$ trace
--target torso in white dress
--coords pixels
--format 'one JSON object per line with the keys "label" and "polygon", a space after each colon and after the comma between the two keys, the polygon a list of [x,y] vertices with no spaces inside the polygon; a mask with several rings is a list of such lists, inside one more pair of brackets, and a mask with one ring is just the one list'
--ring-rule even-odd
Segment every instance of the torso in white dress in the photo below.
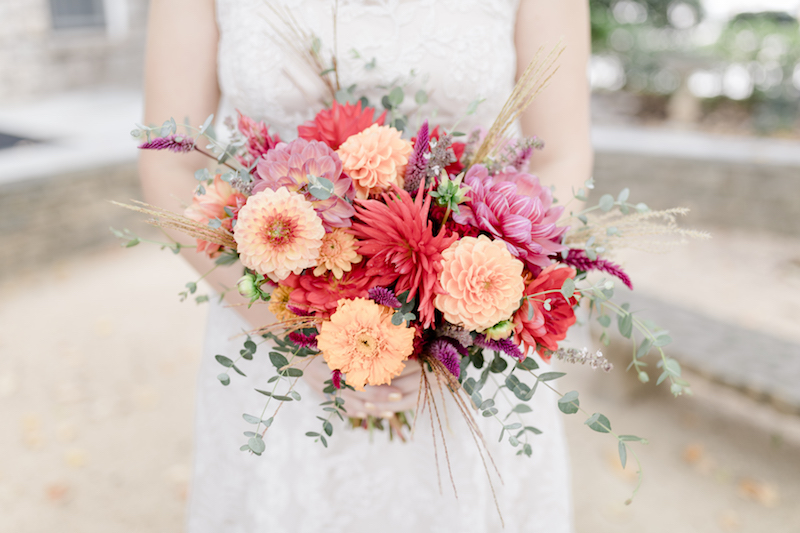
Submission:
{"label": "torso in white dress", "polygon": [[[260,414],[265,398],[252,389],[263,388],[273,370],[263,345],[253,361],[241,365],[248,377],[233,375],[231,385],[223,388],[215,376],[221,371],[213,355],[238,353],[242,339],[228,340],[247,327],[232,310],[212,305],[199,383],[196,421],[195,466],[188,520],[189,533],[446,532],[500,532],[500,523],[483,464],[474,443],[453,405],[449,410],[448,451],[458,493],[456,501],[442,463],[443,494],[439,492],[428,418],[423,419],[412,442],[389,442],[384,433],[376,432],[371,442],[366,432],[337,425],[327,450],[304,433],[319,430],[320,397],[301,382],[298,389],[304,400],[285,404],[266,436],[266,451],[259,457],[238,450],[251,426],[242,419],[242,413]],[[434,121],[450,127],[476,97],[487,99],[463,127],[489,126],[513,87],[516,63],[513,39],[518,0],[340,0],[338,22],[340,70],[343,86],[374,87],[416,74],[405,92],[407,109],[414,109],[413,96],[420,87],[429,90],[430,98],[420,115],[437,114]],[[221,115],[232,115],[235,109],[266,122],[287,140],[296,137],[295,127],[318,111],[324,90],[295,58],[269,38],[268,11],[260,0],[216,0],[220,36],[218,70],[223,96]],[[566,446],[554,397],[541,387],[531,402],[534,412],[525,415],[525,423],[543,431],[531,439],[533,457],[519,457],[506,441],[498,445],[499,425],[492,418],[479,420],[505,484],[494,483],[507,532],[572,532]],[[332,42],[331,0],[286,0],[298,22],[317,33],[327,46]],[[369,71],[363,65],[374,57],[376,66]],[[365,91],[374,103],[377,93]]]}

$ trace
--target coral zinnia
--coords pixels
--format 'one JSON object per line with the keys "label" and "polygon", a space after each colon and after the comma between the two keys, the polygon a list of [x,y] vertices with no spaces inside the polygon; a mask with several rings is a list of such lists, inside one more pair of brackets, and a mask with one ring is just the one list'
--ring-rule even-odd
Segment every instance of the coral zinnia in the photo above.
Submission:
{"label": "coral zinnia", "polygon": [[[460,213],[453,217],[459,224],[469,224],[488,233],[496,239],[504,240],[512,254],[522,260],[531,271],[537,273],[551,264],[549,256],[566,249],[560,242],[567,228],[555,226],[556,221],[564,207],[551,207],[552,198],[538,185],[538,179],[526,174],[525,189],[518,189],[518,185],[509,181],[502,181],[506,176],[496,179],[488,175],[488,171],[482,164],[472,165],[463,182],[472,188],[467,194],[469,201],[460,207]],[[535,196],[528,196],[521,194],[522,190]]]}
{"label": "coral zinnia", "polygon": [[352,179],[356,189],[356,196],[363,199],[387,190],[393,185],[403,186],[403,178],[408,159],[412,151],[412,146],[410,142],[401,138],[401,132],[391,127],[374,124],[365,130],[348,138],[337,151],[342,160],[343,171]]}
{"label": "coral zinnia", "polygon": [[354,105],[349,103],[341,104],[334,100],[332,108],[320,111],[313,120],[298,127],[298,136],[303,139],[323,142],[335,151],[351,136],[364,130],[373,124],[383,125],[386,115],[386,111],[374,120],[375,109],[370,107],[363,108],[360,101]]}
{"label": "coral zinnia", "polygon": [[251,196],[239,212],[234,234],[241,262],[245,266],[276,281],[281,281],[291,273],[299,274],[305,269],[316,265],[325,230],[311,203],[298,194],[281,187],[276,191],[268,189]]}
{"label": "coral zinnia", "polygon": [[281,283],[294,289],[290,297],[289,308],[298,314],[302,313],[313,314],[325,318],[329,316],[337,307],[339,299],[368,298],[370,287],[385,285],[392,280],[385,277],[377,278],[368,275],[366,267],[363,263],[354,264],[351,271],[343,273],[342,279],[338,279],[330,272],[321,276],[291,274]]}
{"label": "coral zinnia", "polygon": [[416,297],[421,321],[424,327],[429,327],[434,321],[433,297],[442,290],[437,277],[442,269],[442,252],[457,239],[457,235],[446,236],[446,231],[441,231],[434,237],[431,223],[428,219],[431,198],[421,188],[413,201],[408,192],[395,187],[393,191],[382,195],[382,200],[360,200],[357,206],[357,219],[350,231],[361,241],[359,251],[363,256],[368,257],[367,267],[370,275],[383,277],[390,280],[387,284],[396,281],[395,294],[410,290],[409,299]]}
{"label": "coral zinnia", "polygon": [[483,331],[510,317],[517,308],[524,289],[524,281],[522,276],[523,266],[522,262],[514,258],[502,241],[494,241],[482,234],[478,237],[465,237],[454,243],[442,253],[442,270],[439,277],[444,293],[436,296],[435,305],[443,314],[448,322],[461,325],[470,330]]}
{"label": "coral zinnia", "polygon": [[[559,268],[558,264],[553,264],[544,270],[526,286],[525,291],[526,300],[514,316],[515,334],[517,339],[524,347],[526,352],[539,346],[539,352],[545,361],[549,361],[550,357],[545,355],[545,350],[554,351],[558,349],[558,342],[564,339],[569,328],[575,323],[576,319],[573,308],[577,303],[577,299],[573,297],[567,299],[561,294],[560,290],[566,278],[575,278],[576,272],[573,268]],[[550,310],[545,308],[545,302],[548,298]],[[533,306],[533,312],[531,317],[530,306]]]}
{"label": "coral zinnia", "polygon": [[[285,187],[289,190],[304,195],[305,199],[313,204],[327,229],[335,227],[348,227],[354,211],[349,201],[353,200],[355,193],[352,182],[348,177],[342,174],[342,163],[338,155],[321,142],[297,139],[287,144],[281,143],[267,153],[259,160],[253,188],[253,192]],[[328,179],[334,186],[333,194],[325,200],[321,200],[309,193],[309,176]]]}
{"label": "coral zinnia", "polygon": [[397,326],[392,324],[391,320],[394,310],[364,298],[357,298],[353,300],[341,300],[337,310],[331,316],[329,321],[323,322],[320,333],[317,337],[317,345],[329,367],[333,370],[338,370],[346,374],[346,382],[362,392],[365,384],[374,385],[389,384],[392,378],[398,376],[405,366],[404,362],[411,354],[413,349],[414,329],[403,325]]}
{"label": "coral zinnia", "polygon": [[340,228],[336,228],[331,232],[326,234],[323,238],[318,265],[313,272],[315,276],[319,276],[328,271],[332,272],[336,279],[341,279],[344,272],[348,272],[352,269],[352,264],[360,262],[363,258],[356,252],[356,241],[353,235]]}
{"label": "coral zinnia", "polygon": [[[192,198],[192,203],[185,211],[185,216],[198,222],[206,224],[215,218],[221,222],[221,226],[231,232],[233,221],[239,210],[245,203],[247,198],[236,190],[228,183],[223,181],[218,174],[214,179],[212,184],[206,185],[204,194],[197,194]],[[213,258],[218,255],[223,246],[211,243],[197,238],[197,252],[204,252]]]}

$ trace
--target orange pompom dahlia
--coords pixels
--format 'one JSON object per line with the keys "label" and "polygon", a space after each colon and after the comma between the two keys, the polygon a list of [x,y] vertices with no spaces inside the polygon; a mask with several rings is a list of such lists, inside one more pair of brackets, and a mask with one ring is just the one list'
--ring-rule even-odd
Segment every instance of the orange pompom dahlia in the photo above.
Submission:
{"label": "orange pompom dahlia", "polygon": [[322,221],[317,215],[312,204],[299,194],[281,187],[276,190],[267,189],[251,196],[239,212],[237,223],[234,229],[234,236],[242,264],[247,267],[276,281],[281,281],[292,273],[299,274],[306,268],[316,266],[319,256],[319,252],[325,232]]}
{"label": "orange pompom dahlia", "polygon": [[518,307],[525,287],[522,275],[523,263],[511,255],[504,242],[492,240],[482,234],[478,237],[465,237],[449,246],[442,254],[442,271],[438,277],[445,294],[438,294],[435,299],[435,307],[443,313],[446,320],[452,324],[461,325],[470,330],[483,331],[510,317]]}
{"label": "orange pompom dahlia", "polygon": [[401,132],[391,127],[374,124],[361,132],[351,136],[338,148],[337,153],[341,159],[343,170],[352,180],[356,189],[356,197],[362,199],[388,190],[391,185],[403,186],[403,177],[413,145],[408,141],[401,138]]}
{"label": "orange pompom dahlia", "polygon": [[404,361],[412,354],[415,330],[404,325],[397,326],[392,324],[391,320],[394,310],[363,298],[358,298],[351,300],[340,300],[337,310],[331,316],[329,321],[323,322],[320,333],[317,337],[317,345],[329,367],[333,370],[345,373],[347,382],[357,390],[363,391],[365,384],[374,385],[389,384],[392,378],[398,376],[405,367]]}

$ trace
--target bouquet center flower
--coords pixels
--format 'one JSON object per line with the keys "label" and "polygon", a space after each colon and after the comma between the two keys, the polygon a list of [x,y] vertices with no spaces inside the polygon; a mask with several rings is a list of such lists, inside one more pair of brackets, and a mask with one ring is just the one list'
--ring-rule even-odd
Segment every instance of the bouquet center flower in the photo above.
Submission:
{"label": "bouquet center flower", "polygon": [[295,220],[278,214],[276,217],[267,222],[265,229],[265,238],[269,244],[275,247],[281,247],[294,241],[297,224]]}

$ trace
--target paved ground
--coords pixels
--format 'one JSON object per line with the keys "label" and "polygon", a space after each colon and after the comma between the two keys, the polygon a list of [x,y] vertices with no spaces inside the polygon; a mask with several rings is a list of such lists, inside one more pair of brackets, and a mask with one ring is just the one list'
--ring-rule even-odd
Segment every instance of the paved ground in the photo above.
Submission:
{"label": "paved ground", "polygon": [[[111,250],[84,257],[38,273],[5,281],[0,287],[0,469],[0,532],[156,532],[181,530],[190,472],[193,390],[205,310],[192,303],[178,303],[176,294],[192,276],[187,266],[167,252],[141,247],[130,250]],[[800,523],[800,441],[797,418],[784,415],[724,388],[695,379],[696,397],[675,399],[628,381],[619,366],[613,375],[598,376],[588,369],[575,369],[559,387],[582,390],[582,406],[608,415],[616,431],[646,436],[651,442],[640,450],[646,473],[644,485],[632,506],[623,505],[634,485],[633,468],[619,469],[614,440],[588,430],[576,416],[566,418],[574,473],[578,533],[699,532],[797,533]],[[798,332],[778,316],[796,311],[796,301],[762,280],[759,299],[732,268],[729,281],[716,288],[710,277],[670,293],[672,299],[690,298],[697,309],[726,319],[735,318],[795,342]],[[643,293],[664,298],[657,273],[688,260],[629,258]],[[733,235],[724,247],[735,252],[738,246],[755,251],[752,261],[765,258],[764,249]],[[685,252],[698,259],[697,247]]]}

